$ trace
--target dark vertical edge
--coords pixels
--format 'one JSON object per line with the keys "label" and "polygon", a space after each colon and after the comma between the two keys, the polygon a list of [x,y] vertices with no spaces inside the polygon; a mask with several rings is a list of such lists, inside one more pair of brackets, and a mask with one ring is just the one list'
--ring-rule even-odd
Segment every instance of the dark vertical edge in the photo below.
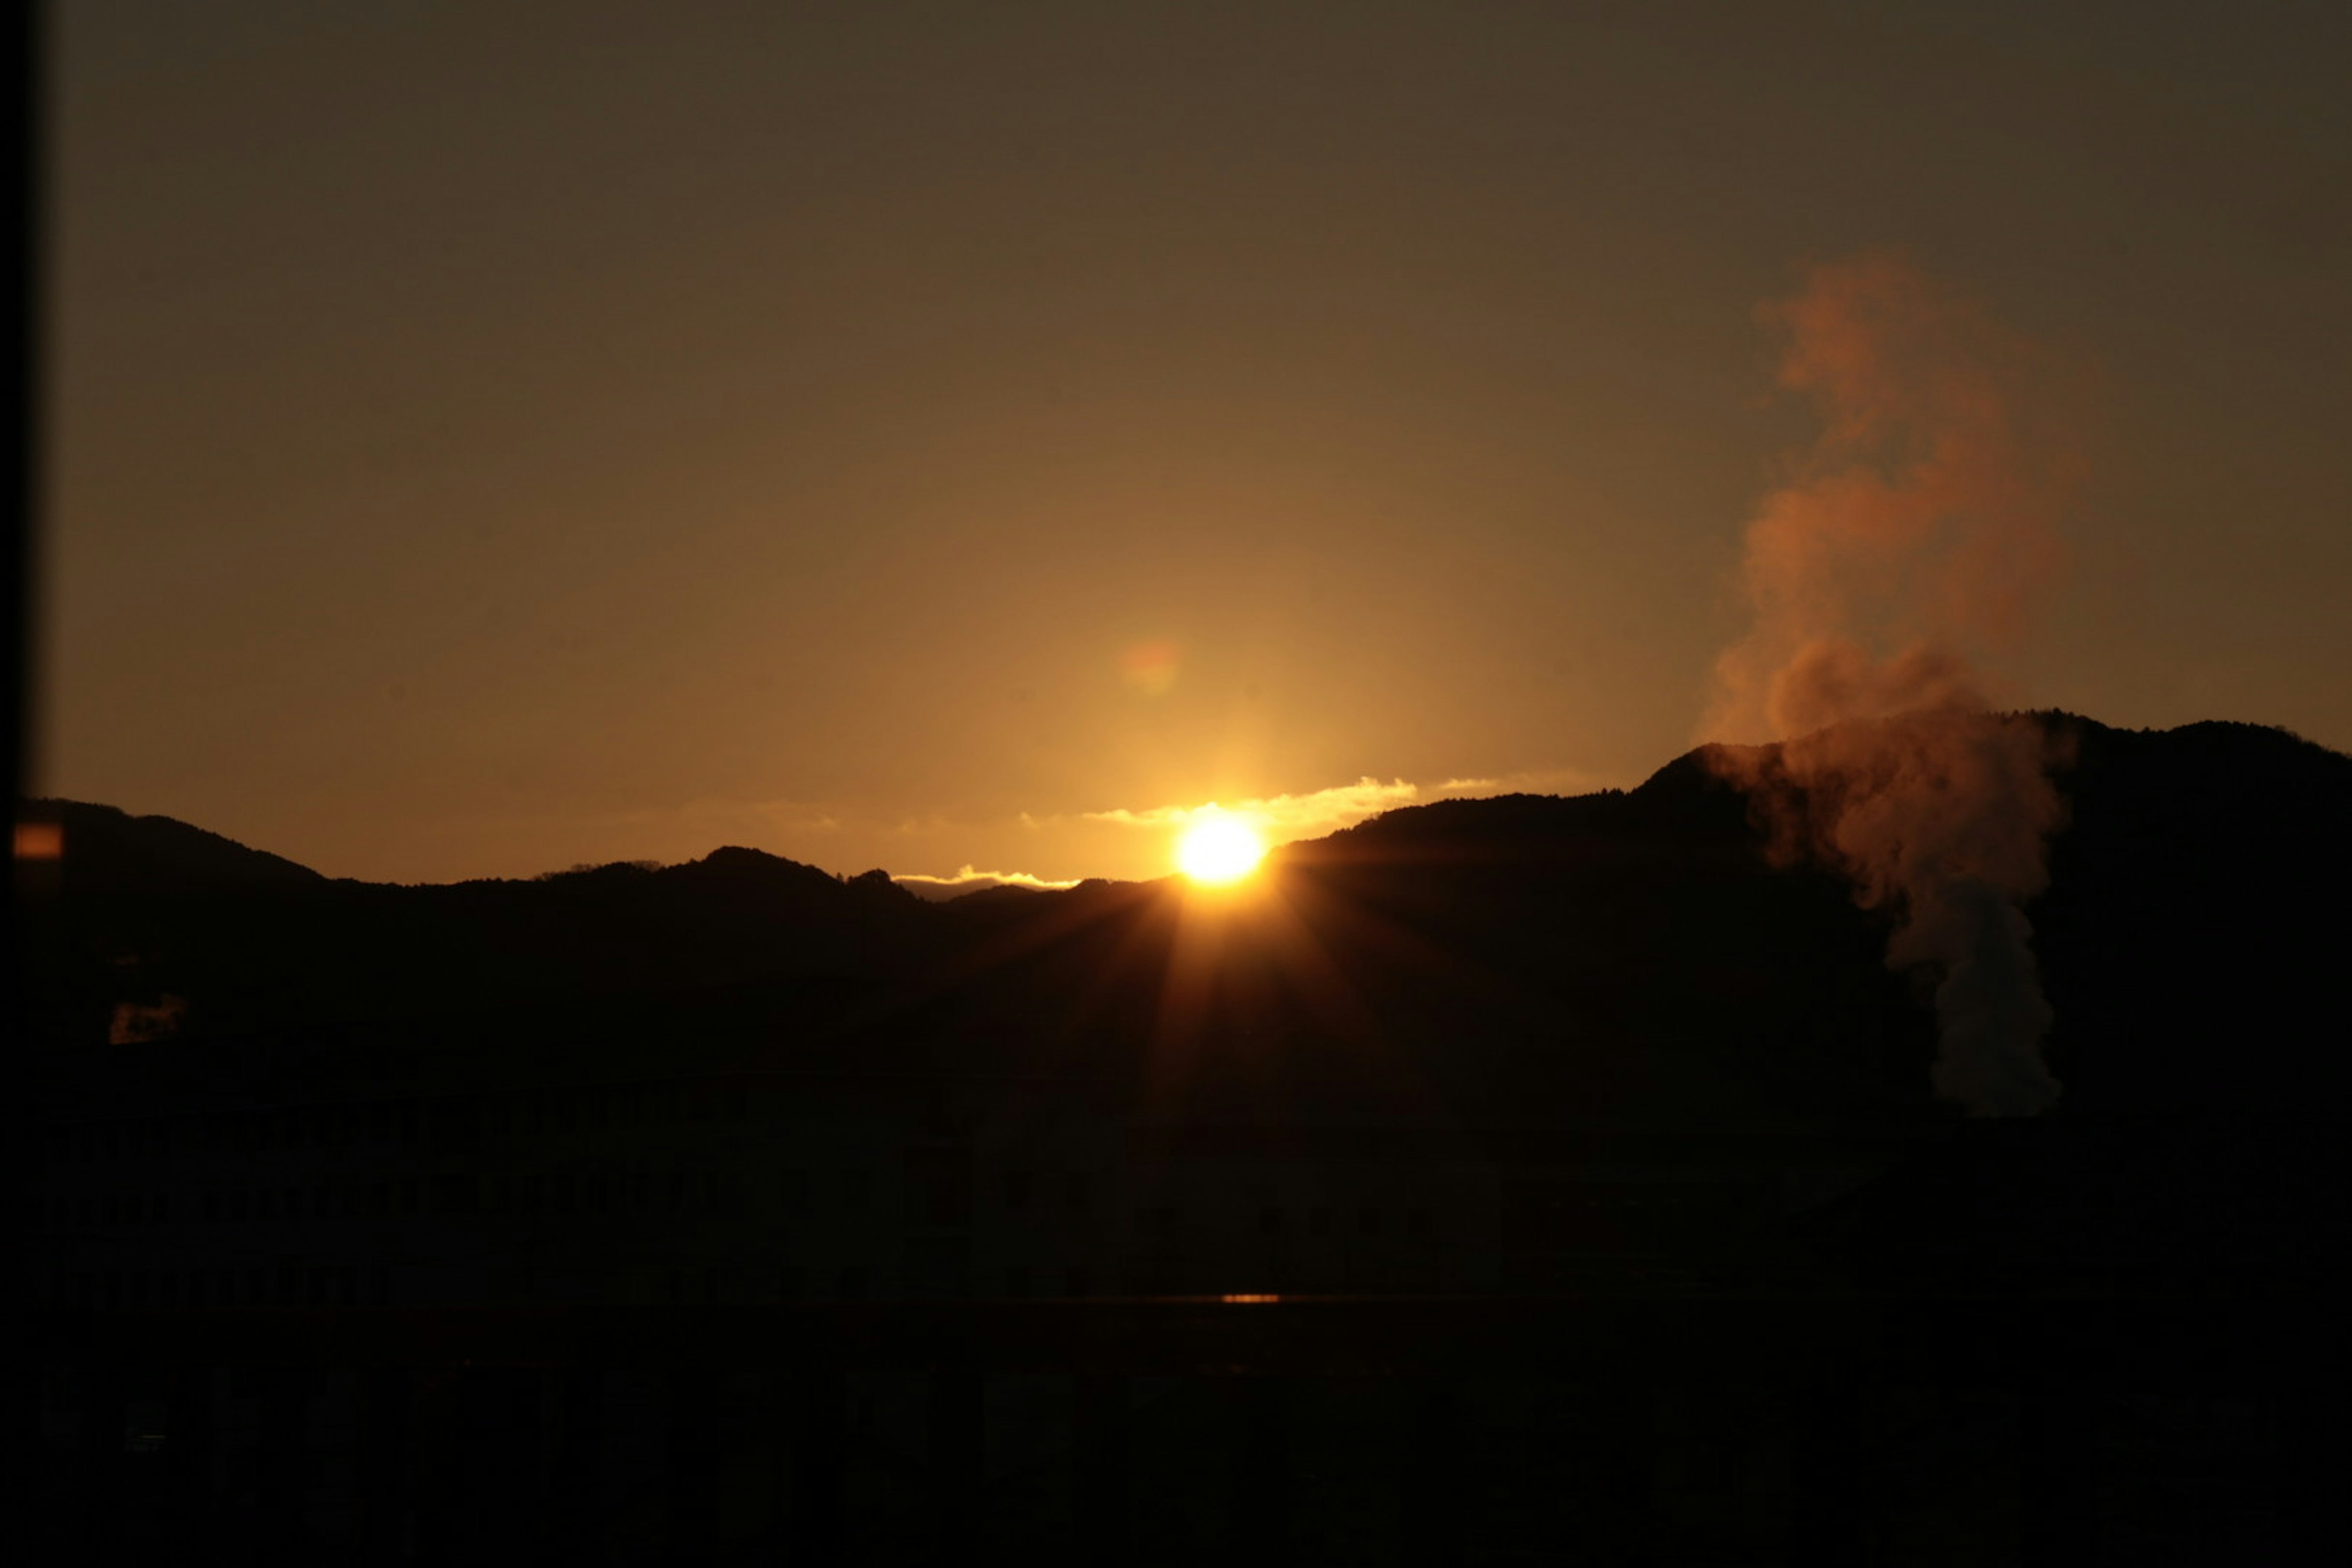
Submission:
{"label": "dark vertical edge", "polygon": [[[35,524],[40,502],[42,271],[41,260],[47,241],[46,157],[47,6],[28,0],[6,9],[8,55],[16,99],[8,119],[6,160],[18,221],[14,243],[7,247],[7,347],[20,410],[6,439],[7,535],[0,552],[0,616],[6,647],[5,715],[0,728],[11,792],[12,824],[29,786],[34,635]],[[0,1507],[11,1522],[0,1542],[17,1540],[12,1558],[28,1563],[40,1557],[36,1521],[45,1516],[44,1500],[37,1497],[39,1381],[21,1363],[9,1384],[5,1462],[9,1488]],[[8,1285],[19,1313],[33,1306],[39,1258],[31,1246],[38,1178],[37,1094],[8,1095],[9,1228],[18,1239]],[[16,924],[16,884],[13,855],[6,951],[0,958],[0,1005],[7,1009],[0,1038],[20,1042],[26,994]]]}
{"label": "dark vertical edge", "polygon": [[46,71],[48,32],[46,5],[29,0],[6,9],[11,21],[6,41],[16,97],[8,121],[8,167],[19,225],[7,254],[7,345],[19,411],[8,438],[6,466],[9,510],[8,539],[0,574],[7,596],[5,746],[14,799],[22,801],[31,782],[37,697],[35,688],[39,608],[34,589],[38,576],[38,525],[45,499],[41,395],[45,389],[45,260],[48,196]]}

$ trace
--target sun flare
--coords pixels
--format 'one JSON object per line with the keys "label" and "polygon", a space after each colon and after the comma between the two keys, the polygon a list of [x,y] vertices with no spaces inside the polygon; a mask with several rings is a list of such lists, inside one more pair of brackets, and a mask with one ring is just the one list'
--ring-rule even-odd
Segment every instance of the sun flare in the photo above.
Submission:
{"label": "sun flare", "polygon": [[1196,882],[1215,885],[1235,882],[1255,869],[1267,849],[1260,836],[1246,822],[1227,816],[1209,816],[1193,824],[1183,835],[1177,847],[1177,861],[1181,870]]}

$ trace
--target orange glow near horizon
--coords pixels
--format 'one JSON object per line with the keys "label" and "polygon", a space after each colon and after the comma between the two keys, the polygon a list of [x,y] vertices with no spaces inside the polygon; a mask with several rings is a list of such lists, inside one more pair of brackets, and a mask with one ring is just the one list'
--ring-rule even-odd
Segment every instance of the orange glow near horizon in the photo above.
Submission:
{"label": "orange glow near horizon", "polygon": [[14,856],[16,860],[46,861],[60,859],[63,856],[64,837],[62,825],[58,822],[20,820],[15,826]]}
{"label": "orange glow near horizon", "polygon": [[1193,881],[1210,885],[1227,885],[1237,881],[1256,870],[1267,849],[1260,835],[1243,819],[1218,815],[1204,816],[1189,827],[1178,843],[1176,856],[1179,867]]}

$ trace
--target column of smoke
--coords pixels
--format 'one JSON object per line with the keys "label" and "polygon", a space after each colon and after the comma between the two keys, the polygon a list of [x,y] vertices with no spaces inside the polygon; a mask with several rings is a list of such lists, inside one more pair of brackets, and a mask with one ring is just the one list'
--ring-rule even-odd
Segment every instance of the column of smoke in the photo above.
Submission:
{"label": "column of smoke", "polygon": [[1938,974],[1937,1092],[1979,1115],[2029,1115],[2049,1107],[2062,1092],[2040,1054],[2053,1016],[2041,990],[2022,906],[2047,884],[2046,847],[2063,815],[2049,773],[2063,740],[2030,718],[1991,712],[1991,689],[1972,661],[2018,636],[2057,566],[2055,520],[2074,465],[2053,436],[2064,381],[2056,361],[1895,256],[1874,255],[1814,268],[1801,294],[1766,313],[1788,335],[1781,384],[1813,398],[1825,420],[1824,433],[1748,527],[1742,583],[1756,615],[1752,632],[1720,658],[1711,735],[1777,739],[1778,746],[1714,749],[1716,766],[1748,792],[1780,858],[1819,858],[1843,871],[1863,904],[1895,915],[1887,962]]}

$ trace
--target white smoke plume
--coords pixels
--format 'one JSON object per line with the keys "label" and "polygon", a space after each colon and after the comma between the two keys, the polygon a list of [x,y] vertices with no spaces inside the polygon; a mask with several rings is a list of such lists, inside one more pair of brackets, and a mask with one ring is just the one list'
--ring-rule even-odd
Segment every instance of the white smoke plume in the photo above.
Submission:
{"label": "white smoke plume", "polygon": [[2057,522],[2076,468],[2063,434],[2070,378],[2060,362],[1895,255],[1875,254],[1813,268],[1801,293],[1766,313],[1788,336],[1781,384],[1812,397],[1825,417],[1824,436],[1749,525],[1741,575],[1754,626],[1719,661],[1711,735],[1778,739],[1778,747],[1717,749],[1716,766],[1748,792],[1782,859],[1814,857],[1843,871],[1861,903],[1895,917],[1887,962],[1938,974],[1937,1092],[1979,1115],[2029,1115],[2049,1108],[2062,1092],[2040,1054],[2050,1024],[2021,907],[2047,885],[2046,845],[2063,816],[2050,774],[2064,742],[2031,718],[1996,715],[1978,660],[2016,638],[2058,570]]}

